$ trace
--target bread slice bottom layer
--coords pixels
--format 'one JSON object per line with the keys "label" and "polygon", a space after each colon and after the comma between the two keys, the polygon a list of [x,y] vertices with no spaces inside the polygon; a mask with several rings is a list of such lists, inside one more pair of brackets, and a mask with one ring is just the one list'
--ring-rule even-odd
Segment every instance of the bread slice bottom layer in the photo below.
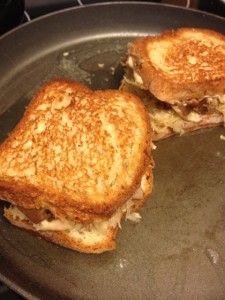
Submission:
{"label": "bread slice bottom layer", "polygon": [[115,241],[118,229],[118,227],[103,226],[105,224],[99,224],[99,226],[86,228],[78,227],[73,230],[50,231],[37,230],[32,222],[15,207],[10,206],[9,208],[5,209],[4,215],[8,220],[12,224],[24,229],[31,231],[49,241],[71,249],[86,253],[100,253],[111,250],[115,249]]}

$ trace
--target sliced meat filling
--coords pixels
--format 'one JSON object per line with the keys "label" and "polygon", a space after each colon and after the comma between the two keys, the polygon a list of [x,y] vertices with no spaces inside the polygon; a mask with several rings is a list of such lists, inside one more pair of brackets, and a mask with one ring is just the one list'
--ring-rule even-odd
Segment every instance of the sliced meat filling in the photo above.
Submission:
{"label": "sliced meat filling", "polygon": [[131,74],[128,71],[119,89],[121,89],[135,94],[142,99],[149,113],[151,120],[151,124],[153,131],[153,140],[156,141],[167,137],[175,133],[183,134],[185,132],[192,131],[204,127],[212,126],[221,124],[225,122],[225,96],[205,97],[200,102],[195,99],[190,100],[187,104],[171,105],[157,99],[148,91],[141,89],[135,81]]}
{"label": "sliced meat filling", "polygon": [[36,224],[42,222],[43,220],[47,220],[50,221],[54,219],[54,217],[52,213],[47,209],[29,209],[18,206],[17,208],[33,223]]}
{"label": "sliced meat filling", "polygon": [[195,99],[189,101],[189,102],[182,104],[173,105],[171,106],[174,111],[181,117],[185,120],[190,121],[196,123],[200,122],[215,123],[223,122],[225,113],[225,101],[224,96],[221,96],[217,95],[213,97],[205,96],[200,102]]}

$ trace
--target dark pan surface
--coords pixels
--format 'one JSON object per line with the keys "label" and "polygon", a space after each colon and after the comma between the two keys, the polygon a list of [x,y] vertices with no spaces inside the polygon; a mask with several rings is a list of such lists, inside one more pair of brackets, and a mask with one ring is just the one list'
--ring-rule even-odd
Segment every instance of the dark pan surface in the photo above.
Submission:
{"label": "dark pan surface", "polygon": [[[154,191],[142,212],[142,222],[136,225],[125,221],[119,236],[116,251],[99,255],[85,255],[62,248],[42,240],[12,226],[2,217],[3,203],[0,207],[0,279],[24,296],[33,299],[206,299],[225,299],[225,176],[225,142],[219,138],[224,132],[223,128],[200,131],[181,137],[172,138],[158,143],[154,155],[156,166],[154,172]],[[164,29],[188,26],[210,28],[225,33],[225,23],[224,19],[185,9],[138,2],[131,4],[113,4],[66,10],[40,19],[6,35],[0,41],[0,113],[0,134],[2,140],[21,117],[25,107],[38,87],[49,79],[60,77],[74,79],[87,84],[94,88],[117,88],[122,75],[119,60],[124,53],[127,42],[137,35],[160,33]]]}

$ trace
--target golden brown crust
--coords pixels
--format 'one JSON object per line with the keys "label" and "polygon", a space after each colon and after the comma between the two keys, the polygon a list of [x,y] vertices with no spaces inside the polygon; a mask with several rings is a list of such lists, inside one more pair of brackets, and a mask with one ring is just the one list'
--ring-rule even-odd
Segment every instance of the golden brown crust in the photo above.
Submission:
{"label": "golden brown crust", "polygon": [[[166,101],[172,104],[193,99],[201,99],[206,95],[213,95],[225,92],[225,39],[224,35],[211,30],[195,28],[181,28],[177,30],[165,32],[158,36],[149,36],[137,39],[128,45],[128,55],[132,57],[135,72],[141,76],[143,83],[139,88],[147,89],[157,98],[161,100]],[[163,60],[158,63],[156,61],[158,55],[154,49],[157,47],[162,49],[167,47],[166,53],[162,54]],[[152,48],[155,52],[153,56]]]}
{"label": "golden brown crust", "polygon": [[[149,117],[144,107],[139,98],[131,94],[112,90],[106,91],[99,91],[93,92],[83,85],[69,81],[56,80],[49,83],[40,90],[28,107],[22,119],[10,135],[0,147],[0,161],[1,165],[0,184],[0,197],[20,206],[27,208],[47,208],[54,212],[58,216],[79,219],[85,221],[90,221],[96,218],[103,218],[112,214],[128,199],[129,199],[138,187],[140,183],[141,178],[150,162],[151,156],[150,150],[151,146],[151,130],[149,121]],[[80,101],[85,98],[88,103],[96,102],[98,106],[102,105],[104,111],[106,105],[114,105],[115,99],[122,98],[116,102],[115,106],[121,101],[125,108],[136,114],[139,118],[139,124],[142,128],[140,143],[138,150],[134,154],[136,161],[132,158],[133,169],[132,180],[128,183],[125,175],[122,171],[120,181],[118,184],[118,190],[107,187],[105,197],[98,199],[98,194],[92,194],[88,195],[79,189],[74,191],[69,188],[67,183],[73,176],[73,174],[79,172],[79,168],[67,168],[68,164],[63,170],[59,169],[57,164],[53,171],[48,170],[48,163],[51,163],[51,157],[44,163],[41,162],[42,167],[38,167],[38,159],[43,157],[46,158],[43,154],[51,144],[55,142],[54,129],[58,125],[58,120],[65,111],[72,119],[75,110],[79,109]],[[54,126],[39,135],[32,135],[33,130],[30,125],[34,124],[37,125],[46,117],[50,109],[49,107],[43,107],[43,104],[51,107],[57,99],[53,98],[56,90],[59,98],[67,88],[72,90],[72,102],[65,107],[55,108],[54,115],[57,118],[50,121]],[[20,168],[19,158],[22,152],[27,160],[28,170],[31,174],[19,176],[16,168]],[[24,143],[24,140],[34,144],[34,148],[38,149],[39,143],[46,143],[43,147],[39,147],[38,153],[30,160],[33,148],[27,150]],[[51,177],[53,172],[57,182],[57,173],[63,178],[61,187],[55,186],[49,182],[48,178]],[[123,118],[115,119],[115,124],[118,122],[118,128],[123,125],[127,118],[126,113]],[[15,176],[9,173],[9,169],[13,169],[16,163]],[[129,133],[129,127],[127,132],[120,133],[123,138]],[[68,136],[64,132],[60,135],[66,140]],[[33,174],[32,165],[35,160],[35,169]],[[63,155],[67,152],[68,148],[64,148]],[[89,179],[96,179],[93,175]],[[66,145],[71,144],[71,139]],[[77,181],[77,187],[79,187],[79,181]],[[133,126],[137,127],[134,121]],[[35,116],[35,121],[31,118]],[[94,153],[95,149],[90,152]],[[42,141],[46,138],[46,142]]]}
{"label": "golden brown crust", "polygon": [[18,217],[13,216],[13,214],[10,209],[5,209],[4,215],[8,220],[12,224],[32,232],[49,241],[70,249],[85,253],[94,253],[98,254],[107,251],[114,250],[116,246],[116,242],[115,241],[118,229],[119,228],[109,228],[108,232],[102,241],[97,243],[92,244],[88,244],[81,240],[77,240],[68,236],[69,235],[65,232],[53,231],[55,232],[49,231],[36,231],[32,224],[27,219],[22,220]]}
{"label": "golden brown crust", "polygon": [[[63,219],[70,219],[76,221],[80,221],[84,223],[90,223],[94,220],[103,219],[107,219],[107,214],[101,215],[89,212],[82,211],[73,206],[55,205],[46,201],[46,199],[50,198],[56,202],[60,199],[61,203],[67,203],[67,199],[63,194],[43,194],[38,190],[34,187],[30,185],[22,184],[19,182],[14,181],[9,178],[8,181],[0,181],[0,200],[6,200],[12,204],[23,207],[29,209],[48,209],[56,218]],[[68,201],[70,201],[69,197]]]}
{"label": "golden brown crust", "polygon": [[[46,209],[50,211],[54,216],[56,218],[63,220],[67,219],[84,223],[91,223],[98,220],[107,220],[113,214],[106,212],[105,215],[96,214],[92,213],[88,213],[78,210],[73,206],[61,206],[51,205],[46,202],[40,202],[41,197],[37,197],[34,191],[31,193],[32,187],[23,189],[20,185],[16,186],[16,181],[12,187],[12,183],[6,184],[0,182],[0,186],[4,186],[0,192],[0,199],[4,200],[7,199],[7,201],[14,205],[30,209]],[[144,190],[144,194],[142,199],[135,199],[133,210],[136,211],[143,206],[146,200],[148,195],[152,192],[153,186],[153,180],[152,167],[154,163],[153,160],[151,164],[146,170],[145,174],[148,174],[148,187]],[[30,195],[33,193],[35,196],[33,199]],[[54,197],[52,195],[48,197]],[[64,201],[66,202],[66,198]]]}

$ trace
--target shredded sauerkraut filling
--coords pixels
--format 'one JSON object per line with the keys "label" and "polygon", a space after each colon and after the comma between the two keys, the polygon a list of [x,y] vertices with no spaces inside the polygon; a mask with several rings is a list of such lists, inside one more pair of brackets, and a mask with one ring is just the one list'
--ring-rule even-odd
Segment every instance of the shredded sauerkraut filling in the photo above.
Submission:
{"label": "shredded sauerkraut filling", "polygon": [[[155,98],[153,102],[151,100],[151,116],[153,119],[153,129],[162,131],[166,129],[161,127],[169,127],[176,132],[182,132],[178,119],[180,117],[184,120],[189,122],[198,123],[202,122],[211,123],[216,123],[225,122],[225,94],[217,94],[213,96],[206,95],[201,99],[190,99],[183,103],[178,103],[175,105],[171,105],[159,100]],[[124,80],[128,83],[141,90],[143,82],[141,78],[134,69],[135,68],[135,64],[132,56],[128,56],[125,64],[127,65],[127,73]],[[148,98],[152,100],[155,97],[148,92],[143,91],[150,94]],[[162,112],[160,113],[160,110],[165,112],[164,116]],[[163,122],[166,126],[162,126]],[[158,107],[158,110],[154,109]]]}
{"label": "shredded sauerkraut filling", "polygon": [[148,91],[142,90],[139,84],[128,70],[127,76],[125,76],[124,81],[129,87],[124,87],[122,83],[122,89],[128,90],[140,97],[143,101],[149,113],[151,120],[151,125],[154,133],[153,140],[157,140],[165,136],[170,135],[171,132],[182,134],[187,131],[200,125],[215,124],[220,124],[225,122],[225,95],[205,96],[201,100],[191,99],[184,103],[180,103],[175,105],[171,105],[157,99]]}

